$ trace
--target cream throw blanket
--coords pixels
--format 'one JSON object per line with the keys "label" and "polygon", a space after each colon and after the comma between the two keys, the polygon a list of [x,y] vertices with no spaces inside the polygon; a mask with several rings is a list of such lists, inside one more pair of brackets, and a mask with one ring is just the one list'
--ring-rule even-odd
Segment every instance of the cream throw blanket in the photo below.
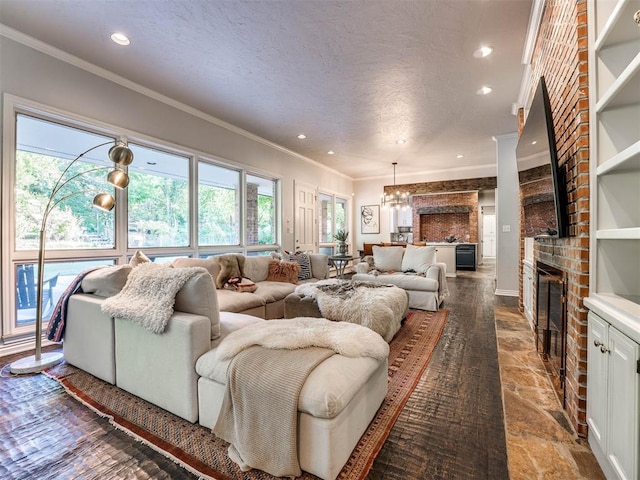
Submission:
{"label": "cream throw blanket", "polygon": [[112,317],[123,318],[137,323],[144,328],[154,333],[163,333],[172,314],[176,294],[193,275],[207,271],[203,267],[173,268],[169,265],[155,264],[150,262],[141,264],[132,269],[122,290],[117,294],[104,300],[101,306],[102,312]]}
{"label": "cream throw blanket", "polygon": [[232,361],[227,372],[227,384],[222,407],[213,433],[229,443],[228,455],[243,471],[256,468],[278,477],[298,477],[302,474],[297,453],[297,410],[299,393],[308,376],[317,365],[335,353],[331,350],[320,348],[307,348],[295,350],[272,350],[259,346],[253,346],[238,354]]}
{"label": "cream throw blanket", "polygon": [[216,349],[215,361],[223,361],[233,358],[227,371],[227,383],[223,405],[213,432],[219,437],[229,442],[229,457],[244,470],[257,468],[276,476],[299,476],[301,472],[297,455],[297,410],[299,393],[310,372],[325,359],[337,352],[350,357],[370,357],[382,360],[388,356],[389,350],[388,344],[377,334],[370,329],[349,323],[339,323],[317,318],[296,318],[292,319],[260,322],[240,329],[227,336]]}

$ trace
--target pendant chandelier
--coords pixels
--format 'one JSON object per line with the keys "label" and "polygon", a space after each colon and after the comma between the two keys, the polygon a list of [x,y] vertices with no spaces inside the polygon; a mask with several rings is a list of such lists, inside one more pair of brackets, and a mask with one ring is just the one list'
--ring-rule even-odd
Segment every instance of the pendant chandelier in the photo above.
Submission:
{"label": "pendant chandelier", "polygon": [[393,162],[393,187],[396,191],[392,193],[386,193],[383,187],[383,192],[381,198],[381,203],[383,207],[395,208],[397,210],[404,209],[402,210],[411,208],[411,197],[409,192],[401,192],[398,190],[396,190],[396,168],[397,162]]}

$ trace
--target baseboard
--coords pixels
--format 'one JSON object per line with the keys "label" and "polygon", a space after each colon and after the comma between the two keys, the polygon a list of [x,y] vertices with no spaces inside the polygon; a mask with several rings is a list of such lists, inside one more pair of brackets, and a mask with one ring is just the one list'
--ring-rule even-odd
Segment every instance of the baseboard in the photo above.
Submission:
{"label": "baseboard", "polygon": [[507,296],[518,297],[519,294],[517,290],[508,290],[496,289],[494,293],[499,296]]}

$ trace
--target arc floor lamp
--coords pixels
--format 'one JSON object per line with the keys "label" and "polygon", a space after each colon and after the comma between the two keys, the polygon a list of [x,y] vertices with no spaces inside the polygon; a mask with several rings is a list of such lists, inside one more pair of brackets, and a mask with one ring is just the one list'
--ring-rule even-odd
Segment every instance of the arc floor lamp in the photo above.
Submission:
{"label": "arc floor lamp", "polygon": [[[39,242],[37,289],[35,347],[35,354],[15,361],[10,366],[11,373],[15,374],[38,373],[62,361],[63,357],[62,353],[54,352],[42,353],[42,311],[46,234],[47,220],[52,210],[62,202],[70,197],[87,192],[86,190],[79,191],[64,195],[60,195],[62,189],[75,179],[91,172],[112,168],[107,166],[102,166],[89,169],[65,179],[66,174],[74,164],[88,153],[96,149],[114,143],[110,141],[95,146],[78,155],[63,171],[53,188],[44,211],[40,229]],[[129,183],[129,176],[123,168],[131,164],[133,160],[133,153],[128,147],[125,139],[118,139],[108,152],[109,158],[115,165],[106,178],[108,183],[119,189],[125,189]],[[98,193],[93,200],[93,206],[104,211],[109,211],[113,209],[116,201],[110,193]]]}

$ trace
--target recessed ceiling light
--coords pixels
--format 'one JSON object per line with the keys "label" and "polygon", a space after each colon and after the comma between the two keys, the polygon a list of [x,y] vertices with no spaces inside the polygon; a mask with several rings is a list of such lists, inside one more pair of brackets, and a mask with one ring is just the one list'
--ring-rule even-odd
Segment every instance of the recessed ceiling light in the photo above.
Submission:
{"label": "recessed ceiling light", "polygon": [[404,139],[398,139],[396,142],[396,144],[402,144],[406,143],[406,140]]}
{"label": "recessed ceiling light", "polygon": [[537,144],[537,141],[535,140],[530,143],[533,145]]}
{"label": "recessed ceiling light", "polygon": [[123,46],[126,46],[130,44],[130,41],[128,37],[122,33],[116,32],[112,34],[111,35],[110,39],[116,43]]}
{"label": "recessed ceiling light", "polygon": [[306,139],[306,135],[302,133],[301,133],[297,135],[297,138],[300,139]]}
{"label": "recessed ceiling light", "polygon": [[494,48],[490,46],[483,46],[473,52],[473,56],[477,58],[483,58],[489,56],[494,50]]}
{"label": "recessed ceiling light", "polygon": [[460,154],[459,154],[455,157],[459,159],[464,157],[464,155]]}
{"label": "recessed ceiling light", "polygon": [[492,92],[492,87],[484,86],[478,90],[477,89],[476,94],[481,95],[486,95]]}
{"label": "recessed ceiling light", "polygon": [[331,150],[327,152],[329,155],[334,155],[335,153],[335,152]]}

